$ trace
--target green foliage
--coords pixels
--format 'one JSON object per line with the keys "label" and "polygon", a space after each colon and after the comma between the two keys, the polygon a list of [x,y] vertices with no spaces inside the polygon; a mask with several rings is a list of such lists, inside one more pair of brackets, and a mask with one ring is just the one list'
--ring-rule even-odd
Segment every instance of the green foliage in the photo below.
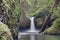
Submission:
{"label": "green foliage", "polygon": [[60,3],[54,10],[52,16],[51,15],[52,18],[56,17],[60,18]]}
{"label": "green foliage", "polygon": [[[23,7],[22,5],[21,9],[22,7],[24,11],[28,17],[31,16],[37,15],[39,13],[45,9],[47,9],[47,7],[51,8],[50,7],[54,1],[55,0],[25,0],[23,1],[25,6]],[[24,7],[28,7],[26,8],[24,10]],[[27,11],[26,12],[26,10],[27,10]]]}
{"label": "green foliage", "polygon": [[10,9],[12,13],[12,17],[14,21],[14,24],[16,24],[20,16],[20,9],[18,5],[16,3],[15,6]]}
{"label": "green foliage", "polygon": [[[0,23],[0,40],[8,40],[6,39],[10,40],[13,40],[12,37],[10,30],[7,25],[6,25],[1,22]],[[4,32],[8,33],[7,34],[8,35],[3,35],[5,34]],[[8,36],[8,39],[7,37]],[[10,38],[11,39],[9,39],[9,38]]]}
{"label": "green foliage", "polygon": [[50,34],[60,34],[60,2],[58,6],[57,4],[57,7],[54,8],[53,13],[51,17],[52,18],[56,18],[56,20],[54,21],[52,26],[44,31],[45,33]]}
{"label": "green foliage", "polygon": [[[7,13],[6,14],[7,21],[8,19],[7,24],[8,26],[11,31],[12,35],[16,36],[19,34],[17,34],[18,32],[18,24],[20,16],[20,12],[21,12],[19,0],[3,0],[3,4],[4,3],[6,7],[5,6],[6,10]],[[15,34],[16,35],[14,35],[14,34]]]}
{"label": "green foliage", "polygon": [[50,34],[60,34],[60,18],[57,18],[53,23],[53,25],[49,28],[45,30],[45,33]]}
{"label": "green foliage", "polygon": [[7,9],[11,9],[10,8],[14,0],[2,0],[5,5],[6,5]]}
{"label": "green foliage", "polygon": [[[38,17],[42,17],[44,21],[44,18],[45,16],[42,16],[42,15],[46,15],[47,13],[46,13],[47,11],[50,11],[51,12],[51,8],[50,8],[51,6],[54,3],[55,0],[21,0],[19,1],[19,0],[3,0],[3,2],[5,5],[6,6],[6,11],[7,13],[6,13],[7,15],[6,15],[8,20],[9,27],[11,27],[12,28],[13,27],[14,31],[16,28],[15,27],[16,27],[17,24],[20,18],[20,13],[22,9],[24,13],[26,14],[27,17],[30,17],[30,16],[38,16]],[[60,18],[60,4],[56,8],[54,8],[51,18]],[[58,28],[58,26],[59,24],[56,21],[54,21],[53,26],[51,26],[51,28],[49,28],[49,30],[47,29],[48,31],[50,31],[50,29],[55,29],[55,27]],[[45,9],[47,9],[47,11],[45,12]],[[60,19],[59,20],[60,20]],[[15,29],[14,28],[15,28]]]}
{"label": "green foliage", "polygon": [[9,17],[8,22],[10,18],[12,22],[13,20],[13,24],[16,24],[20,16],[20,12],[21,10],[19,4],[19,0],[3,0],[4,5],[5,3],[7,14],[8,19]]}

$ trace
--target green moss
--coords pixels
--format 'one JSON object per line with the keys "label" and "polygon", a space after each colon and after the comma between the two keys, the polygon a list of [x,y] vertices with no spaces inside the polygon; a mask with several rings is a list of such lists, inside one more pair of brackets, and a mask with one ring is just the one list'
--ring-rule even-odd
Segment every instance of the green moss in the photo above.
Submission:
{"label": "green moss", "polygon": [[[1,22],[0,23],[0,40],[8,40],[6,39],[11,40],[13,40],[12,37],[10,30],[7,25],[6,25]],[[7,37],[8,35],[8,39]]]}
{"label": "green moss", "polygon": [[57,18],[53,23],[53,25],[49,28],[44,31],[45,33],[50,34],[60,34],[60,18]]}

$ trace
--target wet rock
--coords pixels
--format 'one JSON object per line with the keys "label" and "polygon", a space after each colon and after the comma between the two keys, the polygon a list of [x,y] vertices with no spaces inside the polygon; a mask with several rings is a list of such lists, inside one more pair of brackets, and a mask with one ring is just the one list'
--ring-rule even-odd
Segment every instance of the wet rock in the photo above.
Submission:
{"label": "wet rock", "polygon": [[43,20],[40,18],[36,18],[35,21],[35,27],[36,29],[40,29],[43,23]]}
{"label": "wet rock", "polygon": [[41,28],[43,24],[45,19],[47,16],[49,12],[48,9],[45,9],[41,12],[37,14],[39,15],[36,15],[34,21],[35,19],[35,26],[38,30],[38,27],[40,29]]}
{"label": "wet rock", "polygon": [[29,29],[30,27],[30,19],[25,16],[26,15],[22,13],[20,17],[19,24],[19,30],[21,30],[21,31],[25,29]]}

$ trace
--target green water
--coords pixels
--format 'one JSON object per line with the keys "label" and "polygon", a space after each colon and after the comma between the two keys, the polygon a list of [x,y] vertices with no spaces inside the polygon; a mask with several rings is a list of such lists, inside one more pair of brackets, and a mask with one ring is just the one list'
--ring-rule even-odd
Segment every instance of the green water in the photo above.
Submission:
{"label": "green water", "polygon": [[[35,35],[35,40],[60,40],[60,36],[58,35]],[[21,36],[23,37],[18,40],[30,40],[30,36],[28,35],[24,36]]]}
{"label": "green water", "polygon": [[45,40],[60,40],[60,35],[45,35]]}

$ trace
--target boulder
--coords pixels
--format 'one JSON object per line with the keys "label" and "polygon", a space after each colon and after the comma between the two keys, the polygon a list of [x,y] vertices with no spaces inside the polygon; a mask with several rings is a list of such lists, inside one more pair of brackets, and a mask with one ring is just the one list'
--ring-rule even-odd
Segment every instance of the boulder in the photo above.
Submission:
{"label": "boulder", "polygon": [[12,35],[10,31],[10,30],[7,25],[6,25],[1,22],[0,23],[0,40],[13,40]]}

